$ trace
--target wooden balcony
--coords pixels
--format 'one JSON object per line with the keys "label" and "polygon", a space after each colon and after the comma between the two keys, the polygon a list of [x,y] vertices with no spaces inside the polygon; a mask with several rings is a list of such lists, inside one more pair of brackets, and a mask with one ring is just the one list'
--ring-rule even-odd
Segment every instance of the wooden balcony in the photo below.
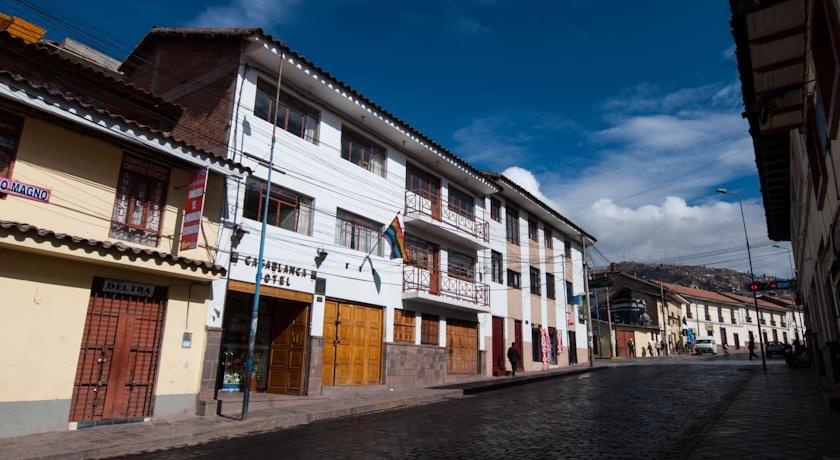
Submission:
{"label": "wooden balcony", "polygon": [[440,197],[406,190],[405,197],[405,215],[404,220],[406,225],[435,235],[446,239],[453,240],[473,249],[485,249],[489,247],[489,223],[475,216],[473,211],[454,208],[446,203],[442,203]]}
{"label": "wooden balcony", "polygon": [[490,294],[489,285],[451,276],[444,272],[431,270],[415,266],[406,265],[403,269],[403,299],[441,306],[471,311],[489,311]]}

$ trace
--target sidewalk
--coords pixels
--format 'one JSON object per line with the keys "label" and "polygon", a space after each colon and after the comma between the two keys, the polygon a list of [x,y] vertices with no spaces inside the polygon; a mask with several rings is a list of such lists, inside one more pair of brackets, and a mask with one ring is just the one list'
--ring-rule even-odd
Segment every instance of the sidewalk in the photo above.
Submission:
{"label": "sidewalk", "polygon": [[696,444],[688,457],[692,459],[719,458],[813,458],[840,457],[840,414],[830,412],[822,397],[817,378],[808,369],[791,369],[786,366],[768,366],[767,375],[758,368],[748,382],[714,422],[698,435]]}
{"label": "sidewalk", "polygon": [[224,416],[187,417],[154,419],[150,422],[104,426],[74,431],[63,431],[0,439],[0,457],[20,459],[35,458],[69,458],[76,459],[109,457],[202,443],[220,438],[240,436],[295,426],[335,418],[389,410],[459,398],[477,388],[481,391],[589,372],[600,368],[579,367],[524,373],[515,377],[479,378],[434,388],[394,391],[385,391],[363,395],[347,394],[301,398],[284,401],[276,407],[251,411],[246,421]]}

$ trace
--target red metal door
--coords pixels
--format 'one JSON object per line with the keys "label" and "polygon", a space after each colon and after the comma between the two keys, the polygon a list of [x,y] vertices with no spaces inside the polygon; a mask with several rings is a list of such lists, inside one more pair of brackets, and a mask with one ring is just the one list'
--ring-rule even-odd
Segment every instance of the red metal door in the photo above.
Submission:
{"label": "red metal door", "polygon": [[505,351],[504,328],[504,319],[500,317],[492,316],[492,354],[493,366],[492,368],[493,376],[501,376],[505,375]]}
{"label": "red metal door", "polygon": [[524,355],[522,349],[522,322],[519,320],[515,320],[514,333],[515,341],[515,346],[520,356],[520,360],[517,367],[517,370],[524,370]]}
{"label": "red metal door", "polygon": [[166,287],[154,287],[143,295],[131,295],[119,293],[107,293],[103,290],[104,278],[94,278],[76,374],[69,420],[74,421],[144,417],[152,415],[154,388],[156,379],[167,292]]}

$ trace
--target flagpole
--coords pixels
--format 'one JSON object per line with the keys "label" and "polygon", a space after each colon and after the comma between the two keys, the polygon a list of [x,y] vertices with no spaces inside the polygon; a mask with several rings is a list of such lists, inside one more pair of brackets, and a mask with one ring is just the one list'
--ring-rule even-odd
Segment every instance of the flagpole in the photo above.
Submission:
{"label": "flagpole", "polygon": [[[380,232],[379,236],[375,244],[367,254],[363,260],[359,267],[359,272],[361,272],[365,263],[370,257],[374,250],[377,248],[381,241],[383,236],[387,230],[390,226],[390,223],[387,223]],[[396,219],[400,215],[401,211],[398,211],[395,217]],[[392,221],[393,223],[393,218]]]}

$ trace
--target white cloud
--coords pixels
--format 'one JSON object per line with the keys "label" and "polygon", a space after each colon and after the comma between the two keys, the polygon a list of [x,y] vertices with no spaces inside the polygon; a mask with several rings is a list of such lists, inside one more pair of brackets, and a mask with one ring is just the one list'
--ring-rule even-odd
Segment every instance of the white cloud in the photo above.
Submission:
{"label": "white cloud", "polygon": [[300,4],[300,0],[231,0],[228,4],[211,6],[207,7],[189,23],[193,26],[220,27],[244,26],[270,28],[274,26],[287,23],[291,18],[296,7]]}
{"label": "white cloud", "polygon": [[733,63],[736,59],[736,53],[735,55],[736,47],[734,43],[733,43],[722,52],[721,55],[723,59],[729,61],[733,61]]}
{"label": "white cloud", "polygon": [[[669,196],[660,203],[642,205],[634,208],[617,205],[608,199],[599,200],[591,205],[592,211],[580,219],[579,223],[593,232],[599,240],[597,247],[608,257],[614,261],[627,260],[639,260],[645,262],[667,262],[730,268],[746,272],[749,268],[746,252],[740,210],[737,203],[714,200],[696,205],[689,205],[681,198]],[[744,202],[744,213],[747,219],[756,273],[768,273],[783,277],[790,276],[786,251],[771,247],[773,243],[768,241],[764,229],[764,211],[760,204],[752,199]]]}
{"label": "white cloud", "polygon": [[472,36],[486,35],[491,33],[493,31],[488,27],[477,20],[472,18],[461,18],[455,22],[456,30],[463,35]]}
{"label": "white cloud", "polygon": [[518,185],[538,198],[544,201],[548,204],[556,207],[552,200],[545,196],[542,192],[540,182],[532,172],[526,169],[517,166],[513,166],[505,169],[502,173],[503,175]]}

